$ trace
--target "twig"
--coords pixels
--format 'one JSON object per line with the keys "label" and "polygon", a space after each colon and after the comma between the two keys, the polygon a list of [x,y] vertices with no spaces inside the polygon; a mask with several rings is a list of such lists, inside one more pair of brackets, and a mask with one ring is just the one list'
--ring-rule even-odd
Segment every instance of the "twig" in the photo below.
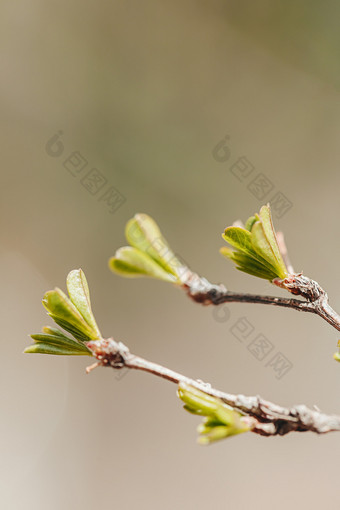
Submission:
{"label": "twig", "polygon": [[287,290],[293,294],[303,297],[306,300],[300,300],[292,298],[286,298],[253,294],[246,294],[230,291],[223,285],[212,284],[206,279],[197,275],[189,270],[187,271],[183,286],[189,297],[196,302],[206,305],[218,305],[229,302],[237,302],[263,304],[278,306],[316,314],[320,316],[336,329],[340,331],[340,315],[332,309],[328,301],[328,295],[317,282],[301,274],[291,274],[283,280],[279,279],[273,280],[272,283]]}
{"label": "twig", "polygon": [[145,371],[176,384],[185,383],[209,395],[220,399],[231,407],[249,418],[249,424],[253,433],[267,436],[284,435],[292,431],[303,432],[310,431],[318,434],[322,434],[334,431],[340,431],[340,416],[326,415],[317,410],[310,409],[304,405],[297,405],[290,408],[286,408],[265,400],[258,396],[233,395],[213,388],[208,384],[198,380],[194,380],[165,367],[132,354],[126,346],[120,342],[118,343],[112,339],[93,341],[87,344],[94,354],[98,361],[98,365],[109,366],[116,369],[127,368]]}

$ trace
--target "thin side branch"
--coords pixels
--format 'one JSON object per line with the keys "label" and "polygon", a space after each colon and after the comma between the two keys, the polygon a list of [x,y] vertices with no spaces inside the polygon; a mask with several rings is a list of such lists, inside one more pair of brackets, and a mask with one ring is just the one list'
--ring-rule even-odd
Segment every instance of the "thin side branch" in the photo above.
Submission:
{"label": "thin side branch", "polygon": [[197,380],[192,379],[165,367],[142,358],[131,353],[125,345],[112,339],[93,341],[87,344],[94,354],[98,361],[97,365],[108,366],[116,369],[127,368],[145,371],[176,384],[185,383],[209,395],[220,399],[235,410],[248,417],[252,432],[265,436],[284,435],[293,431],[304,432],[309,431],[319,434],[323,434],[333,431],[340,431],[340,416],[326,415],[317,410],[310,409],[304,405],[297,405],[290,408],[286,408],[265,400],[258,396],[248,396],[231,394],[212,388],[210,384]]}
{"label": "thin side branch", "polygon": [[331,326],[340,331],[340,317],[338,313],[333,310],[329,304],[327,294],[318,283],[311,279],[300,274],[291,274],[283,280],[279,279],[273,280],[272,283],[291,292],[292,294],[301,296],[304,300],[252,294],[247,294],[230,291],[223,285],[212,284],[206,279],[188,270],[183,286],[190,298],[199,303],[206,305],[219,305],[223,303],[232,302],[263,304],[289,308],[300,311],[313,313],[318,315],[328,322]]}

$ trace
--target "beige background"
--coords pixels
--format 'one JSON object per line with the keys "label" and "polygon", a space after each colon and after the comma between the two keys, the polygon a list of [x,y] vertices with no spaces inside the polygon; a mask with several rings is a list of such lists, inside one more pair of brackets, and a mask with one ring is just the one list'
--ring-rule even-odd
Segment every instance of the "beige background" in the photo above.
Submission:
{"label": "beige background", "polygon": [[[273,192],[282,191],[294,205],[276,224],[285,233],[295,268],[318,280],[328,290],[333,306],[340,310],[339,277],[339,81],[339,2],[203,1],[46,1],[16,2],[3,0],[0,7],[1,187],[1,367],[0,476],[2,509],[149,509],[198,508],[234,509],[337,508],[340,438],[337,434],[320,437],[308,434],[268,439],[247,434],[204,449],[195,443],[197,419],[182,411],[173,386],[146,374],[129,373],[119,380],[113,371],[101,370],[85,375],[86,360],[21,355],[29,340],[27,335],[50,323],[40,303],[44,291],[57,285],[64,289],[68,270],[82,266],[90,284],[94,310],[103,333],[126,342],[134,352],[230,391],[257,394],[285,405],[297,403],[316,404],[327,413],[340,412],[340,367],[332,358],[339,337],[322,319],[287,310],[232,304],[220,314],[231,313],[228,321],[217,321],[212,309],[195,305],[176,289],[157,281],[121,279],[108,271],[107,260],[124,241],[123,231],[126,220],[139,210],[155,216],[174,249],[198,272],[235,290],[275,293],[268,283],[241,274],[219,256],[222,229],[239,217],[246,218],[262,204],[230,171],[230,165],[243,155],[274,184]],[[62,165],[70,152],[77,151],[126,197],[126,203],[112,215],[103,201],[92,195]],[[257,334],[263,333],[294,365],[280,381],[265,361],[260,362],[229,331],[240,317],[246,317]],[[230,161],[220,164],[212,158],[213,147],[229,134]],[[58,159],[47,155],[45,144],[60,129],[65,151]]]}

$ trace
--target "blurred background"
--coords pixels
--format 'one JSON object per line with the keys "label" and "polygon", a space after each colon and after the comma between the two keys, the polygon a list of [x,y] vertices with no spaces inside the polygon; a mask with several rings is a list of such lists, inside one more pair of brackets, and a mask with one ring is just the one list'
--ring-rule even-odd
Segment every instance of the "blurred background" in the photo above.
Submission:
{"label": "blurred background", "polygon": [[[107,259],[124,243],[124,224],[135,212],[146,212],[156,219],[173,248],[190,267],[214,282],[223,282],[232,290],[280,294],[269,284],[238,272],[218,254],[223,228],[239,218],[245,219],[270,200],[277,229],[284,230],[294,268],[317,280],[328,291],[333,308],[340,310],[338,217],[339,213],[340,42],[339,23],[339,1],[171,1],[12,1],[2,0],[0,9],[1,185],[1,365],[0,477],[2,509],[167,509],[180,508],[253,509],[318,508],[336,509],[340,435],[297,434],[267,439],[248,433],[206,448],[196,445],[197,418],[184,412],[173,385],[142,373],[119,373],[101,368],[86,376],[89,359],[22,355],[31,334],[50,322],[40,302],[44,291],[59,285],[64,291],[67,271],[80,267],[85,271],[90,287],[94,312],[102,332],[126,343],[133,352],[230,392],[261,396],[287,406],[299,403],[318,406],[327,413],[340,413],[340,367],[332,358],[339,337],[322,319],[288,310],[236,304],[213,310],[196,305],[174,286],[151,280],[125,280],[108,272]],[[271,352],[258,360],[249,343],[260,336],[266,338]],[[241,320],[246,321],[251,336],[241,339],[237,332]],[[284,356],[287,369],[279,371],[274,356]]]}

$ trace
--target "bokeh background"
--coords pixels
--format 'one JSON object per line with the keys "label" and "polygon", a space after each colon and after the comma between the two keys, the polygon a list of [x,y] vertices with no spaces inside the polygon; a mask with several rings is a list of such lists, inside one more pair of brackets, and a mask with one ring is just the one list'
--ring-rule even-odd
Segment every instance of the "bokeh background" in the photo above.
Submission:
{"label": "bokeh background", "polygon": [[[1,371],[0,470],[2,509],[151,509],[196,508],[237,509],[338,508],[337,496],[340,438],[335,434],[322,437],[304,433],[269,439],[247,434],[204,448],[196,444],[197,419],[182,410],[173,385],[142,373],[117,374],[104,368],[85,375],[88,359],[22,355],[31,334],[50,322],[40,302],[45,290],[58,286],[65,290],[65,278],[70,269],[82,267],[89,281],[94,311],[103,334],[126,342],[133,352],[231,392],[262,396],[284,405],[305,403],[331,413],[340,412],[340,367],[332,358],[339,337],[322,319],[289,310],[234,304],[215,311],[195,305],[177,289],[158,281],[121,279],[108,271],[107,260],[124,241],[124,224],[136,212],[147,212],[156,219],[176,252],[197,272],[236,291],[280,293],[268,284],[238,272],[218,254],[223,228],[238,218],[246,218],[278,193],[283,193],[290,204],[285,214],[274,213],[276,227],[284,231],[294,266],[325,286],[335,309],[340,309],[339,276],[339,97],[340,7],[338,1],[177,1],[18,1],[2,0],[0,9],[1,181]],[[280,380],[273,368],[256,358],[231,331],[241,316],[253,326],[253,335],[264,334],[293,366]],[[101,173],[103,189],[91,195],[82,179],[93,167]],[[254,168],[252,174],[240,181],[231,170],[242,155]],[[88,165],[74,176],[64,163],[75,151]],[[253,178],[261,173],[271,189],[263,199],[254,194]],[[113,214],[106,199],[113,186],[125,200]],[[216,159],[216,145],[228,135],[225,162]],[[60,144],[52,146],[51,138],[60,133]]]}

